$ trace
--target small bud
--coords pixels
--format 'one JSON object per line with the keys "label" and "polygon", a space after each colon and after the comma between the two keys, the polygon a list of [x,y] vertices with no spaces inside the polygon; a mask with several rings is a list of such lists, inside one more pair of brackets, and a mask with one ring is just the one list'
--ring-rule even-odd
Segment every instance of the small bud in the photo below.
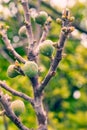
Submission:
{"label": "small bud", "polygon": [[68,55],[64,53],[62,55],[63,59],[64,58]]}
{"label": "small bud", "polygon": [[19,67],[20,65],[18,61],[16,59],[15,63],[15,67]]}
{"label": "small bud", "polygon": [[58,43],[57,42],[53,42],[52,46],[53,44],[53,47],[58,48]]}
{"label": "small bud", "polygon": [[67,18],[63,15],[62,14],[62,19],[65,20]]}
{"label": "small bud", "polygon": [[52,76],[55,76],[56,72],[57,71],[50,72],[52,73]]}
{"label": "small bud", "polygon": [[70,22],[73,22],[75,19],[75,17],[71,16],[73,17],[70,17],[69,21],[70,19]]}
{"label": "small bud", "polygon": [[62,16],[66,16],[64,17],[68,19],[70,18],[70,12],[68,8],[67,8],[63,10]]}
{"label": "small bud", "polygon": [[56,21],[58,24],[62,24],[62,20],[59,18],[57,18]]}
{"label": "small bud", "polygon": [[75,29],[76,28],[72,26],[68,28],[68,32],[70,33],[74,31]]}
{"label": "small bud", "polygon": [[67,33],[67,27],[63,27],[62,30],[63,32]]}

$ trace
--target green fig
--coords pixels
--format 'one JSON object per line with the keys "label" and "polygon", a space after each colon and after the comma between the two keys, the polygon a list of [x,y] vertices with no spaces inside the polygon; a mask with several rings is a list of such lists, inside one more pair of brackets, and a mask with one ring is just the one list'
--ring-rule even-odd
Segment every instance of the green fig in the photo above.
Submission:
{"label": "green fig", "polygon": [[25,108],[24,102],[20,100],[16,100],[11,103],[11,108],[16,115],[17,116],[19,116],[24,112]]}
{"label": "green fig", "polygon": [[24,64],[23,69],[23,70],[25,74],[26,75],[30,78],[31,78],[38,74],[38,68],[37,64],[33,61],[28,61]]}
{"label": "green fig", "polygon": [[44,11],[40,11],[36,17],[35,18],[36,23],[41,24],[39,25],[44,25],[44,24],[46,21],[48,17],[48,14]]}
{"label": "green fig", "polygon": [[50,57],[51,57],[54,49],[53,44],[52,46],[53,42],[50,40],[45,40],[44,43],[43,41],[39,47],[39,52],[45,56]]}
{"label": "green fig", "polygon": [[8,77],[13,78],[14,78],[19,75],[18,71],[15,69],[15,65],[10,65],[7,70],[7,73]]}

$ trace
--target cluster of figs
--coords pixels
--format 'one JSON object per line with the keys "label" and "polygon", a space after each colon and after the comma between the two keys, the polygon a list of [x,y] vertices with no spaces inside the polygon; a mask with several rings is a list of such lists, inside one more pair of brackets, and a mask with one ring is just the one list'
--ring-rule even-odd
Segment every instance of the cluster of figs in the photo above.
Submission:
{"label": "cluster of figs", "polygon": [[[36,62],[32,61],[26,61],[26,63],[21,67],[24,74],[30,78],[31,78],[37,75],[38,73],[38,66]],[[53,45],[54,43],[50,40],[46,40],[42,42],[39,46],[39,53],[45,56],[50,58],[51,57],[52,57],[53,52],[54,48]],[[25,109],[25,107],[24,102],[20,100],[16,100],[11,103],[11,108],[16,115],[16,116],[20,116],[22,112],[23,113]],[[48,14],[44,11],[40,11],[35,17],[35,19],[34,19],[36,23],[42,25],[40,26],[44,25],[44,24],[46,21],[48,17]],[[10,64],[7,70],[7,74],[9,76],[7,77],[14,78],[19,75],[21,75],[21,74],[18,70],[16,65],[15,64],[11,64],[11,66]],[[24,26],[19,29],[19,34],[25,33],[26,31],[26,27]]]}
{"label": "cluster of figs", "polygon": [[[54,48],[53,45],[54,43],[50,40],[46,40],[42,42],[39,46],[39,53],[45,56],[50,58],[52,56]],[[38,74],[38,67],[37,63],[36,63],[33,61],[27,61],[22,68],[23,71],[25,75],[29,77],[30,78],[31,78]],[[34,22],[36,22],[36,23],[41,25],[42,27],[44,25],[48,18],[48,14],[44,11],[39,11],[41,12],[36,13],[36,15],[32,15],[31,18],[33,18]],[[13,78],[19,75],[20,75],[20,73],[16,68],[14,64],[13,64],[9,66],[7,70],[8,77]],[[24,34],[22,33],[26,33],[26,28],[27,27],[23,26],[19,29],[19,35]]]}
{"label": "cluster of figs", "polygon": [[[24,74],[30,78],[31,78],[37,75],[38,73],[38,66],[36,62],[32,61],[26,61],[26,62],[22,67],[22,71],[23,69]],[[44,43],[43,41],[39,47],[39,53],[45,56],[50,58],[52,56],[54,48],[53,46],[53,42],[50,40],[45,40]],[[16,66],[14,65],[16,64],[13,64],[9,65],[9,66],[7,70],[7,73],[8,77],[13,78],[19,75],[20,75],[22,74],[18,71]]]}

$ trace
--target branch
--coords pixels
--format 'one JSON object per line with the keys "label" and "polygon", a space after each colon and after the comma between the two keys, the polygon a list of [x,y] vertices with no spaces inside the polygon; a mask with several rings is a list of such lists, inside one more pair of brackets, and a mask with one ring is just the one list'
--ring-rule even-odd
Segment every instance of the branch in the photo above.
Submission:
{"label": "branch", "polygon": [[48,34],[50,29],[50,25],[52,20],[49,16],[46,23],[45,23],[43,32],[39,42],[39,44],[45,40]]}
{"label": "branch", "polygon": [[24,63],[27,61],[24,59],[16,52],[11,44],[9,39],[8,38],[7,33],[6,35],[6,30],[3,29],[1,33],[3,40],[8,50],[12,53],[14,57],[16,57],[17,60],[23,63]]}
{"label": "branch", "polygon": [[28,0],[21,0],[22,5],[24,10],[25,21],[27,32],[28,37],[29,39],[28,52],[29,54],[30,48],[33,49],[33,45],[34,39],[32,29],[31,23],[30,14],[28,2]]}
{"label": "branch", "polygon": [[21,130],[32,130],[23,125],[19,119],[14,113],[11,109],[9,103],[6,99],[2,92],[0,92],[0,101],[2,104],[5,110],[5,114],[6,114],[8,118],[10,118],[11,121]]}
{"label": "branch", "polygon": [[4,81],[0,81],[0,86],[6,90],[8,91],[15,96],[18,96],[31,103],[33,107],[34,103],[34,102],[32,98],[25,94],[21,92],[19,92],[9,87]]}
{"label": "branch", "polygon": [[71,25],[70,27],[71,24],[70,19],[70,14],[69,10],[64,10],[64,14],[62,14],[62,17],[64,17],[64,19],[62,19],[62,26],[63,26],[60,34],[60,38],[58,43],[57,46],[57,51],[55,56],[53,60],[49,70],[45,78],[42,82],[40,86],[39,87],[38,91],[40,92],[38,93],[42,93],[42,92],[50,80],[55,74],[55,72],[62,58],[62,53],[64,46],[66,40],[69,33],[70,34],[73,30],[74,29]]}
{"label": "branch", "polygon": [[[52,11],[56,14],[54,18],[54,16],[51,17],[55,19],[57,14],[58,17],[58,15],[61,16],[63,14],[61,12],[55,9],[47,3],[43,1],[41,1],[41,4],[46,7]],[[87,35],[87,30],[85,28],[81,27],[79,23],[76,23],[76,20],[73,24],[74,27],[81,32],[86,33]]]}
{"label": "branch", "polygon": [[42,83],[39,88],[39,92],[42,92],[43,90],[46,86],[50,80],[54,75],[58,65],[59,65],[60,60],[61,62],[62,56],[62,52],[66,38],[67,38],[67,34],[66,36],[62,31],[61,34],[59,44],[60,46],[56,53],[56,55],[52,63],[48,73],[45,78],[42,82]]}

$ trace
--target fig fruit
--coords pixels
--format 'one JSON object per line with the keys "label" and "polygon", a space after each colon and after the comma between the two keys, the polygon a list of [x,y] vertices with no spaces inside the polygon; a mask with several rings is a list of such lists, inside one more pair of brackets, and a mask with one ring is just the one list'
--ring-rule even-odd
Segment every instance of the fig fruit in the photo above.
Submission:
{"label": "fig fruit", "polygon": [[31,78],[38,74],[38,68],[37,64],[33,61],[28,61],[24,64],[23,69],[25,75],[26,75],[30,78]]}
{"label": "fig fruit", "polygon": [[20,100],[16,100],[11,103],[11,108],[16,115],[17,116],[19,116],[24,112],[25,108],[24,102]]}
{"label": "fig fruit", "polygon": [[7,73],[8,77],[13,78],[14,78],[19,75],[18,71],[15,69],[15,65],[10,65],[7,70]]}
{"label": "fig fruit", "polygon": [[45,56],[50,57],[51,57],[54,49],[53,44],[52,46],[53,42],[50,40],[46,40],[42,43],[41,44],[39,47],[39,52]]}
{"label": "fig fruit", "polygon": [[40,11],[36,17],[35,18],[36,23],[41,24],[39,25],[44,25],[44,24],[46,21],[48,17],[48,14],[44,11]]}

